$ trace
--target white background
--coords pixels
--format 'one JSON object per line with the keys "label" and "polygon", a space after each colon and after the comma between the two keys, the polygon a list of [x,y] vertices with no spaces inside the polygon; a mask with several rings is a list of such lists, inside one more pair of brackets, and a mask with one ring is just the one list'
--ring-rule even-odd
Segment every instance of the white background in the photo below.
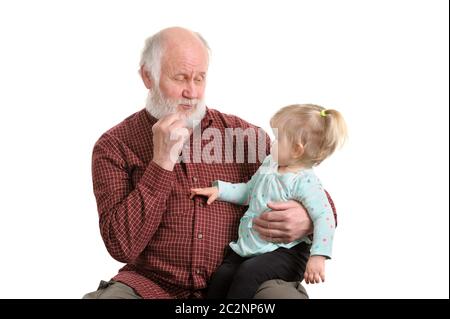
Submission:
{"label": "white background", "polygon": [[336,202],[339,218],[333,260],[327,262],[327,282],[308,288],[311,298],[449,298],[448,154],[449,54],[448,1],[276,1],[127,1],[1,1],[0,6],[0,188],[0,298],[79,298],[85,293],[96,289],[99,280],[113,277],[121,265],[109,256],[99,234],[96,205],[92,190],[90,161],[93,144],[103,132],[144,106],[146,91],[137,74],[140,51],[146,37],[165,27],[179,25],[201,32],[209,42],[213,52],[207,92],[208,106],[234,114],[267,129],[270,116],[279,108],[288,104],[311,102],[340,110],[348,122],[350,133],[349,144],[318,168],[318,173]]}

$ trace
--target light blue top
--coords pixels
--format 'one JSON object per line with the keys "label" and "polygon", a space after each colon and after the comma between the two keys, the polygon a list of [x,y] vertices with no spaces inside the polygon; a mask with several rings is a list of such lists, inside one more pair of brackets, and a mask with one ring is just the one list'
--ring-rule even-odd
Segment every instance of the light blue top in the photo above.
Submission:
{"label": "light blue top", "polygon": [[278,173],[278,164],[268,155],[258,170],[247,183],[234,184],[216,180],[213,185],[219,187],[219,200],[242,205],[249,205],[248,209],[241,219],[239,227],[239,237],[237,241],[230,243],[230,247],[239,255],[243,257],[249,257],[272,251],[280,247],[290,248],[303,241],[311,243],[310,238],[306,237],[287,244],[277,244],[268,242],[261,239],[252,227],[252,219],[271,209],[266,206],[268,202],[286,201],[292,199],[301,202],[310,216],[314,225],[314,230],[311,255],[320,255],[331,258],[332,247],[335,225],[333,213],[323,187],[312,169],[301,170],[296,173]]}

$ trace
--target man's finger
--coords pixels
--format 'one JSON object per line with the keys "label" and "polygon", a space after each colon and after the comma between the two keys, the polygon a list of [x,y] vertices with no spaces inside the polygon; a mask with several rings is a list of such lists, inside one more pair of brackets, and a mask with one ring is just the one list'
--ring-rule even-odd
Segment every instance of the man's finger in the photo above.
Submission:
{"label": "man's finger", "polygon": [[281,211],[286,210],[292,208],[299,207],[300,205],[299,203],[293,200],[288,200],[290,201],[276,202],[270,202],[266,205],[270,208],[275,211]]}
{"label": "man's finger", "polygon": [[253,221],[253,229],[259,233],[261,235],[267,237],[278,238],[282,238],[285,233],[284,231],[278,229],[274,229],[271,227],[267,227],[267,225],[266,225],[262,227],[255,223],[255,221]]}
{"label": "man's finger", "polygon": [[177,112],[175,113],[173,113],[159,119],[157,123],[158,123],[159,126],[164,127],[169,126],[174,122],[178,120],[182,119],[183,115]]}
{"label": "man's finger", "polygon": [[285,238],[283,237],[268,237],[260,235],[259,237],[263,240],[271,243],[278,244],[286,244],[290,242]]}
{"label": "man's finger", "polygon": [[[284,232],[288,231],[288,227],[287,229],[288,223],[284,222],[280,222],[272,221],[270,223],[266,223],[266,227],[272,230],[277,230],[283,232]],[[262,225],[264,225],[263,223]]]}
{"label": "man's finger", "polygon": [[181,115],[177,113],[174,114],[171,114],[166,117],[161,118],[152,128],[152,132],[153,130],[154,132],[157,127],[162,130],[169,130],[170,134],[174,129],[185,127],[185,121],[180,117]]}
{"label": "man's finger", "polygon": [[170,135],[169,137],[171,141],[176,141],[176,143],[183,143],[190,137],[188,129],[183,127],[170,127],[169,129]]}
{"label": "man's finger", "polygon": [[269,211],[271,212],[266,212],[262,214],[257,218],[253,219],[260,219],[260,222],[263,224],[269,222],[284,222],[286,218],[285,215],[286,214],[282,211]]}
{"label": "man's finger", "polygon": [[261,239],[265,240],[269,242],[278,243],[285,243],[289,242],[287,238],[284,236],[284,232],[281,231],[264,228],[260,228],[257,226],[253,226],[254,230],[257,232]]}
{"label": "man's finger", "polygon": [[177,120],[176,120],[167,126],[169,131],[172,132],[178,132],[176,131],[180,130],[180,132],[185,131],[186,134],[189,134],[189,130],[186,128],[186,124],[184,120],[180,119],[179,119]]}

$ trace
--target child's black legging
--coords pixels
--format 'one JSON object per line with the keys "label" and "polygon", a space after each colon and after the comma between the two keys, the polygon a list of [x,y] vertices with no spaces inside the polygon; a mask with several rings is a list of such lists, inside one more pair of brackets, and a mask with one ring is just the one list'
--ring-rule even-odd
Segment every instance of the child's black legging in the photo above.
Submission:
{"label": "child's black legging", "polygon": [[247,258],[241,257],[231,250],[224,260],[222,264],[213,275],[208,289],[207,298],[214,299],[220,298],[237,299],[253,298],[257,290],[262,283],[268,280],[275,279],[281,279],[287,281],[299,281],[303,280],[303,276],[309,256],[310,245],[303,242],[289,249],[281,248],[274,251],[253,257]]}

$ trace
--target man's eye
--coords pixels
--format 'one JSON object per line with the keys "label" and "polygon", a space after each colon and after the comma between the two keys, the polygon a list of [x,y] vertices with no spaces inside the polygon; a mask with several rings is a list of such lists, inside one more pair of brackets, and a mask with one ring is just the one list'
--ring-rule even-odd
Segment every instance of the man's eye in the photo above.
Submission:
{"label": "man's eye", "polygon": [[205,79],[203,78],[195,78],[195,81],[197,82],[201,82]]}
{"label": "man's eye", "polygon": [[184,79],[184,77],[182,76],[176,76],[174,79],[177,81],[183,81]]}

